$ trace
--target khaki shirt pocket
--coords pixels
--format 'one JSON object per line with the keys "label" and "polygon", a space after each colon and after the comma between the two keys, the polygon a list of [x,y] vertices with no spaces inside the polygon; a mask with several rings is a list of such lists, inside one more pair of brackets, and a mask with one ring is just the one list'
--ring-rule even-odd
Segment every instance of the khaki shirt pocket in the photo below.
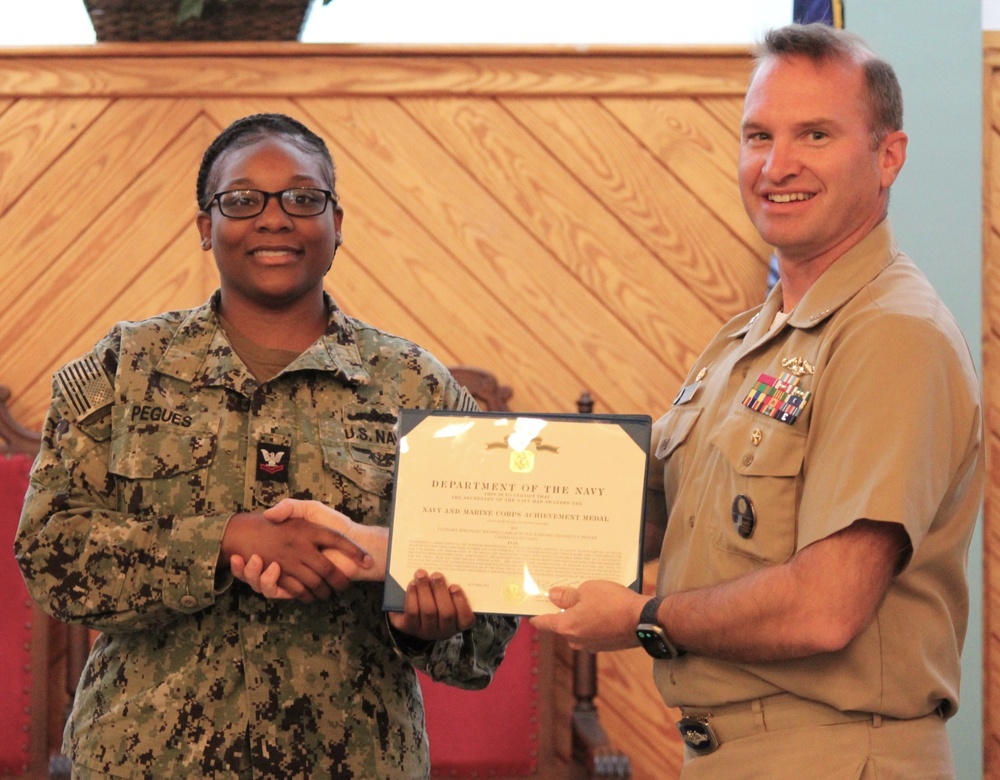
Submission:
{"label": "khaki shirt pocket", "polygon": [[667,497],[676,495],[684,462],[683,449],[679,449],[687,440],[702,412],[701,407],[673,407],[656,422],[651,437],[651,441],[653,457],[649,459],[649,471],[648,488],[653,489],[663,489]]}
{"label": "khaki shirt pocket", "polygon": [[[771,419],[740,406],[732,410],[710,436],[710,444],[721,460],[718,484],[713,484],[711,489],[720,491],[719,501],[725,502],[713,520],[715,524],[713,536],[715,544],[726,551],[768,563],[784,562],[795,552],[797,536],[797,511],[801,490],[803,465],[807,439],[806,435],[788,425]],[[751,533],[745,538],[741,536],[733,519],[733,503],[741,496],[743,508],[750,507],[753,520]],[[728,480],[723,478],[722,470],[728,471]]]}
{"label": "khaki shirt pocket", "polygon": [[687,438],[703,410],[699,407],[674,407],[655,423],[653,438],[655,443],[654,452],[656,458],[662,461],[669,457]]}

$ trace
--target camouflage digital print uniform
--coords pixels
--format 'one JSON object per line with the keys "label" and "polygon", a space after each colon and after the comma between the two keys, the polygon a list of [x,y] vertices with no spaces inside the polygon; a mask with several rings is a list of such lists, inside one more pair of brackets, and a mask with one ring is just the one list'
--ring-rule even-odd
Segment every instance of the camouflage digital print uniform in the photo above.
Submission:
{"label": "camouflage digital print uniform", "polygon": [[[366,524],[387,524],[395,450],[394,426],[399,408],[455,408],[466,395],[438,361],[415,345],[345,316],[330,299],[328,332],[275,378],[261,385],[249,373],[220,328],[214,300],[199,308],[117,325],[89,354],[57,373],[51,407],[14,546],[32,596],[56,618],[101,630],[83,673],[65,736],[67,753],[83,773],[138,778],[424,778],[430,773],[422,702],[413,667],[466,688],[487,685],[516,627],[510,618],[477,616],[475,627],[447,641],[409,645],[394,640],[381,609],[382,583],[357,583],[329,600],[311,604],[266,599],[216,567],[223,531],[233,512],[265,509],[286,496],[317,499]],[[81,386],[90,398],[74,397]]]}

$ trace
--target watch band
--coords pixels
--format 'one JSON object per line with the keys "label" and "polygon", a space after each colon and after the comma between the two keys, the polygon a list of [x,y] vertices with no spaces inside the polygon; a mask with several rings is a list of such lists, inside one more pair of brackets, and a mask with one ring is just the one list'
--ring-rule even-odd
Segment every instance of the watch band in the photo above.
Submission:
{"label": "watch band", "polygon": [[649,599],[643,607],[636,630],[636,634],[642,647],[655,659],[675,659],[685,655],[685,650],[674,644],[665,628],[657,621],[657,613],[660,605],[665,597],[660,596]]}
{"label": "watch band", "polygon": [[641,612],[639,620],[639,624],[652,624],[659,625],[657,618],[657,613],[660,605],[665,597],[663,596],[657,596],[650,599],[644,606]]}

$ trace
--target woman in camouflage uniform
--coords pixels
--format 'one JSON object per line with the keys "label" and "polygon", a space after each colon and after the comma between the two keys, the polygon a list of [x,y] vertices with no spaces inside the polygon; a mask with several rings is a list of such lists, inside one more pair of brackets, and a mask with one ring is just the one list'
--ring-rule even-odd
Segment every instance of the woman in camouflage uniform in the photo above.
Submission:
{"label": "woman in camouflage uniform", "polygon": [[[386,525],[395,452],[394,426],[399,408],[462,408],[467,397],[442,365],[422,348],[343,314],[322,287],[342,238],[333,162],[324,142],[300,123],[281,115],[257,115],[234,122],[206,150],[198,178],[198,230],[220,269],[221,287],[203,307],[118,324],[86,355],[57,371],[43,439],[15,542],[15,552],[32,596],[54,617],[99,630],[81,679],[64,739],[76,777],[193,778],[425,778],[429,772],[422,703],[413,667],[467,688],[487,685],[516,626],[509,618],[473,616],[460,589],[444,587],[441,604],[421,598],[415,611],[384,617],[379,583],[347,581],[379,565],[345,535],[297,516],[274,524],[262,512],[287,497],[321,501],[364,529]],[[293,599],[266,599],[232,576],[229,561],[252,558],[282,570],[281,585]]]}

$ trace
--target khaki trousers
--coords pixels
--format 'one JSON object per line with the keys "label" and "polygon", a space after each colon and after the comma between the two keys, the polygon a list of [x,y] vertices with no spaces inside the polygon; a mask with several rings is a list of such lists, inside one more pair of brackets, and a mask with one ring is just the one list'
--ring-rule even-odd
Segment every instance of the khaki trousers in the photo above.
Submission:
{"label": "khaki trousers", "polygon": [[935,714],[912,720],[873,717],[826,725],[788,725],[787,720],[775,728],[767,728],[765,703],[763,719],[758,718],[750,735],[726,741],[720,733],[720,747],[711,754],[697,755],[687,747],[680,780],[841,780],[955,780],[955,770],[944,721]]}

